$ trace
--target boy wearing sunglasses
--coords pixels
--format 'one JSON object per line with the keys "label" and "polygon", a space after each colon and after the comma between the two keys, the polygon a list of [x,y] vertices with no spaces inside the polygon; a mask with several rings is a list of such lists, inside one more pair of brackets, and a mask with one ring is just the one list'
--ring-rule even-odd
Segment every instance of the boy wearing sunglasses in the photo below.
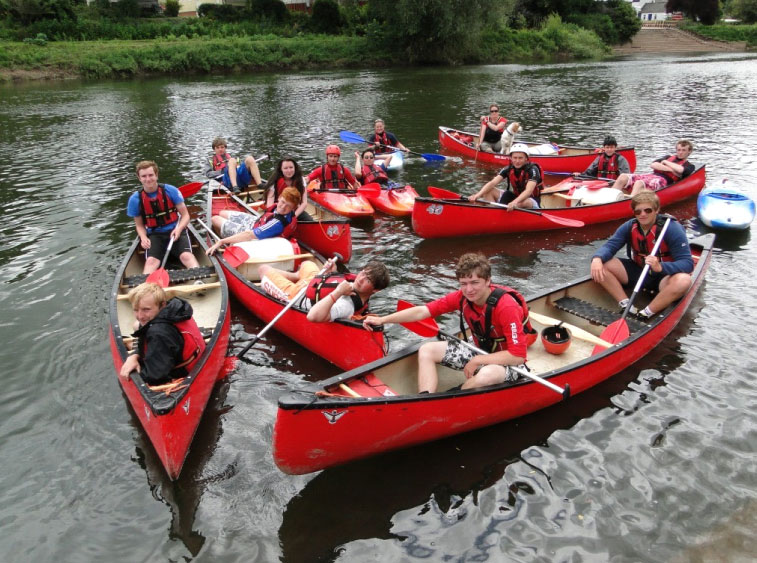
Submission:
{"label": "boy wearing sunglasses", "polygon": [[[653,292],[654,297],[647,307],[638,312],[633,306],[631,312],[643,318],[649,318],[683,296],[691,284],[691,275],[694,265],[685,229],[672,217],[656,256],[650,254],[668,216],[659,213],[660,203],[658,196],[654,192],[644,191],[630,198],[634,218],[621,225],[612,236],[594,255],[591,262],[591,275],[593,280],[601,285],[619,304],[622,311],[628,303],[625,287],[634,288],[646,263],[650,268],[642,287]],[[625,245],[628,258],[614,258],[615,254]]]}

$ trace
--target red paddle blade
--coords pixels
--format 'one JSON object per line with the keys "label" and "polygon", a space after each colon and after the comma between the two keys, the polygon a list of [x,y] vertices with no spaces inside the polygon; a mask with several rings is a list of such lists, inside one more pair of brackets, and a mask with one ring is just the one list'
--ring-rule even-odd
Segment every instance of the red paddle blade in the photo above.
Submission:
{"label": "red paddle blade", "polygon": [[[433,319],[429,318],[421,321],[416,321],[400,323],[402,326],[423,337],[433,337],[437,336],[439,332],[439,328],[437,324]],[[398,300],[397,309],[399,311],[414,307],[415,305],[409,302],[402,300]]]}
{"label": "red paddle blade", "polygon": [[435,198],[448,199],[463,199],[463,196],[457,193],[451,191],[436,187],[432,186],[428,186],[428,190],[430,195]]}
{"label": "red paddle blade", "polygon": [[249,258],[249,254],[245,250],[240,247],[234,246],[230,246],[224,250],[223,256],[226,261],[231,267],[236,268],[241,264],[243,264]]}
{"label": "red paddle blade", "polygon": [[[625,320],[621,318],[611,324],[601,333],[600,338],[609,342],[615,344],[624,340],[630,336],[630,333],[628,325]],[[607,349],[601,346],[596,346],[591,355],[595,355]]]}
{"label": "red paddle blade", "polygon": [[554,223],[570,227],[582,227],[586,225],[583,221],[562,217],[542,212],[537,212],[543,217],[548,220]]}
{"label": "red paddle blade", "polygon": [[366,197],[378,197],[381,192],[381,188],[380,184],[376,183],[370,183],[363,185],[358,188],[358,193]]}
{"label": "red paddle blade", "polygon": [[207,182],[199,182],[195,182],[189,183],[179,187],[179,190],[183,197],[186,198],[190,197],[196,194]]}
{"label": "red paddle blade", "polygon": [[170,280],[168,272],[164,268],[160,268],[149,274],[146,280],[147,283],[154,283],[160,285],[163,289],[169,286]]}

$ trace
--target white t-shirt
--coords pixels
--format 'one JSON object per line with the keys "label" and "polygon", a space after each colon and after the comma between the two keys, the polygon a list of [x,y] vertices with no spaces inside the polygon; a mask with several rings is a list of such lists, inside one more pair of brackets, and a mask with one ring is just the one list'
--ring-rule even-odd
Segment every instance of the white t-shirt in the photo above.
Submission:
{"label": "white t-shirt", "polygon": [[[353,301],[349,295],[339,297],[330,309],[330,318],[332,322],[337,319],[350,318],[355,312]],[[311,300],[303,297],[301,304],[301,307],[308,312],[312,306]],[[323,298],[329,298],[328,295]]]}

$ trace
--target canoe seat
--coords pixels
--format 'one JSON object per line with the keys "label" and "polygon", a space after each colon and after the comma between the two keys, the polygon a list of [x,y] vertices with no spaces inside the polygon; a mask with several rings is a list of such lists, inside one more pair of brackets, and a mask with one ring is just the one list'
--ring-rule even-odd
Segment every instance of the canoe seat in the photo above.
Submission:
{"label": "canoe seat", "polygon": [[[207,278],[216,275],[215,267],[210,266],[205,267],[191,268],[184,268],[173,270],[168,270],[170,281],[172,284],[189,282],[195,280]],[[124,277],[122,287],[135,287],[145,282],[147,275],[143,274],[131,275],[133,276]]]}
{"label": "canoe seat", "polygon": [[[612,311],[598,306],[593,303],[576,298],[565,296],[551,303],[558,309],[567,312],[581,318],[586,319],[595,324],[608,326],[623,315],[617,311]],[[634,333],[647,327],[646,324],[627,315],[626,319],[630,332]]]}
{"label": "canoe seat", "polygon": [[374,375],[370,373],[369,374],[349,381],[349,387],[362,397],[371,397],[394,396],[398,394],[390,388],[390,387]]}

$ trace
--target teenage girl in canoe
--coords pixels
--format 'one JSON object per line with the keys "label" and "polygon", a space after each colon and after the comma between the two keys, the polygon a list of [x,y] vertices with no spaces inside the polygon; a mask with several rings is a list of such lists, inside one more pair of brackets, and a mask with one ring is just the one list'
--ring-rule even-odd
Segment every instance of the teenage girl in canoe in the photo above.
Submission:
{"label": "teenage girl in canoe", "polygon": [[282,192],[288,187],[294,187],[300,192],[301,202],[294,212],[299,221],[313,221],[312,217],[305,211],[308,201],[305,183],[301,168],[297,161],[290,157],[285,157],[278,161],[274,172],[267,182],[266,201],[265,205],[266,209],[270,208],[277,203]]}

